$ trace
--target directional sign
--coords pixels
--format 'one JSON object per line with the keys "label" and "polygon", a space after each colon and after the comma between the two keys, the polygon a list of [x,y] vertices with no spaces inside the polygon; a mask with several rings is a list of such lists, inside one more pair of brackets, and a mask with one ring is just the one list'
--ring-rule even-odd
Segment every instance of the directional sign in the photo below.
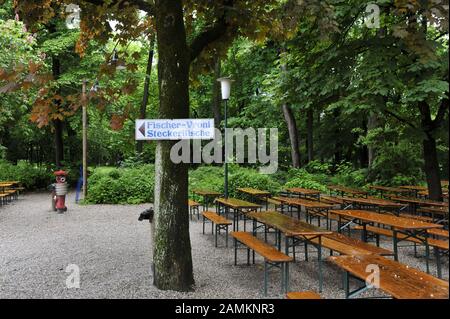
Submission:
{"label": "directional sign", "polygon": [[174,120],[166,119],[144,119],[142,120],[136,120],[135,133],[136,140],[171,140],[194,139],[214,139],[214,119],[172,119]]}

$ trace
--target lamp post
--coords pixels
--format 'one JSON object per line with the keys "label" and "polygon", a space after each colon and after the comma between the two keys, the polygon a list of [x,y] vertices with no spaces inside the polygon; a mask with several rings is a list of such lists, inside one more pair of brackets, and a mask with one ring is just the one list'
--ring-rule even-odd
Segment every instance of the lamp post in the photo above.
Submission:
{"label": "lamp post", "polygon": [[228,198],[228,174],[227,151],[227,139],[226,141],[227,133],[227,111],[228,113],[227,107],[228,101],[230,97],[231,89],[231,85],[233,81],[230,77],[223,77],[216,80],[219,81],[221,85],[221,93],[222,99],[225,103],[224,114],[224,126],[225,140],[224,173],[224,178],[225,198]]}

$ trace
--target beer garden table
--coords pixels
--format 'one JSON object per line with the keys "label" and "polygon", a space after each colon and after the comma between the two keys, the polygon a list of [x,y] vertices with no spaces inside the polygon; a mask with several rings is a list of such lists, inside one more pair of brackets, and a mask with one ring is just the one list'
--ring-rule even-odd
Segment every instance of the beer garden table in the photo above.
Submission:
{"label": "beer garden table", "polygon": [[256,211],[261,208],[261,205],[256,204],[242,200],[233,198],[215,198],[216,208],[216,212],[220,215],[222,212],[227,215],[230,209],[232,210],[233,216],[233,230],[238,232],[239,228],[239,217],[241,214],[244,218],[244,232],[246,229],[246,214],[252,211]]}
{"label": "beer garden table", "polygon": [[400,186],[399,188],[405,189],[410,191],[413,195],[414,193],[414,197],[417,197],[418,193],[418,192],[422,191],[426,191],[427,189],[427,187],[414,185],[408,185],[404,186]]}
{"label": "beer garden table", "polygon": [[380,186],[376,185],[372,185],[368,187],[377,191],[379,191],[378,192],[382,198],[385,192],[386,193],[390,193],[403,194],[407,194],[411,191],[405,189],[394,187]]}
{"label": "beer garden table", "polygon": [[298,219],[300,219],[300,214],[302,205],[305,209],[306,221],[307,221],[310,214],[318,216],[318,222],[320,227],[320,217],[325,217],[327,225],[327,229],[329,229],[329,220],[328,211],[333,208],[333,205],[317,201],[311,200],[307,200],[302,198],[282,197],[274,197],[274,199],[280,201],[282,204],[282,212],[283,210],[283,206],[286,205],[289,207],[289,212],[293,215],[292,206],[297,208]]}
{"label": "beer garden table", "polygon": [[376,198],[366,198],[346,197],[342,197],[344,204],[347,205],[344,209],[352,208],[357,209],[375,208],[379,212],[381,212],[381,209],[394,209],[396,215],[399,215],[400,211],[406,207],[405,205],[392,201],[384,199]]}
{"label": "beer garden table", "polygon": [[358,196],[367,197],[368,193],[366,191],[354,189],[338,185],[331,185],[327,186],[330,191],[330,195],[333,191],[336,192],[342,196],[343,198],[344,194],[350,194],[354,197]]}
{"label": "beer garden table", "polygon": [[[418,270],[392,260],[374,254],[368,255],[349,256],[349,255],[329,257],[329,260],[344,270],[344,287],[346,298],[354,296],[368,289],[365,282],[368,274],[366,266],[370,265],[378,265],[380,272],[379,289],[389,294],[394,298],[399,299],[449,299],[449,285],[448,281],[442,280]],[[350,275],[358,279],[363,282],[363,286],[353,291],[350,291],[350,283],[349,281]]]}
{"label": "beer garden table", "polygon": [[400,197],[392,197],[391,200],[402,203],[404,203],[410,206],[413,213],[416,213],[418,207],[426,206],[429,207],[429,206],[434,207],[448,207],[448,203],[444,202],[440,202],[416,198]]}
{"label": "beer garden table", "polygon": [[212,201],[216,198],[222,195],[221,193],[214,191],[203,189],[196,189],[192,191],[193,193],[194,194],[199,196],[202,197],[202,203],[204,206],[206,211],[207,209],[208,211],[208,205],[211,198],[212,200],[210,201]]}
{"label": "beer garden table", "polygon": [[261,199],[265,202],[266,206],[266,209],[268,209],[268,203],[267,199],[271,196],[271,193],[267,191],[264,191],[252,188],[238,188],[237,190],[242,193],[249,195],[251,197],[251,201],[254,202],[257,198]]}
{"label": "beer garden table", "polygon": [[[429,273],[429,248],[428,239],[429,235],[427,229],[440,228],[444,227],[438,224],[430,223],[414,219],[383,214],[362,210],[331,210],[330,213],[338,215],[339,219],[338,224],[338,233],[344,228],[349,226],[352,222],[361,225],[363,228],[361,235],[361,239],[366,242],[367,240],[367,232],[366,228],[368,224],[374,223],[384,225],[390,227],[393,235],[394,260],[398,261],[398,242],[406,239],[410,237],[417,239],[425,245],[426,251],[426,261],[427,273]],[[343,226],[341,226],[343,218],[350,221]],[[405,238],[398,240],[398,234],[404,234]]]}
{"label": "beer garden table", "polygon": [[303,188],[295,187],[293,188],[287,188],[286,191],[292,194],[295,194],[299,196],[299,197],[303,196],[305,198],[310,197],[320,199],[320,191],[316,190],[309,189]]}
{"label": "beer garden table", "polygon": [[[285,251],[286,255],[289,255],[289,247],[293,248],[294,259],[295,257],[295,248],[298,243],[305,242],[314,246],[318,250],[319,276],[319,290],[322,291],[323,282],[322,265],[322,236],[332,234],[332,232],[314,226],[310,224],[274,211],[266,211],[264,212],[253,212],[248,214],[249,218],[253,219],[253,232],[255,236],[258,228],[257,223],[260,223],[264,225],[265,240],[267,241],[267,228],[273,228],[276,232],[277,243],[278,250],[281,250],[281,235],[283,232],[285,239]],[[318,242],[312,241],[316,238]]]}

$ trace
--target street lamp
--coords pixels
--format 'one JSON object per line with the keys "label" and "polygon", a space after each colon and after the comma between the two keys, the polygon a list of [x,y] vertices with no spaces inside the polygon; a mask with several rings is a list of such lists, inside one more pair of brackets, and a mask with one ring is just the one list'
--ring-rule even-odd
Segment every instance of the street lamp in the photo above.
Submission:
{"label": "street lamp", "polygon": [[225,155],[224,160],[225,158],[224,167],[224,178],[225,198],[228,198],[228,174],[227,151],[227,145],[226,141],[227,131],[227,106],[231,91],[231,85],[233,81],[230,77],[223,77],[216,80],[221,83],[221,92],[222,100],[225,101],[224,117],[224,121],[225,143]]}

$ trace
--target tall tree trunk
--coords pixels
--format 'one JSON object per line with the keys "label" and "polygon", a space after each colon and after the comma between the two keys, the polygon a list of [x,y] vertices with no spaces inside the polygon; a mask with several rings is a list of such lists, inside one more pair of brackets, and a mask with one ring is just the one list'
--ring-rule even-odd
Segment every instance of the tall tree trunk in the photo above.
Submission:
{"label": "tall tree trunk", "polygon": [[[141,102],[139,117],[141,119],[146,119],[146,112],[148,103],[152,67],[154,54],[155,36],[156,35],[152,34],[150,40],[150,45],[147,64],[146,71],[142,103]],[[136,141],[136,153],[143,153],[143,141]]]}
{"label": "tall tree trunk", "polygon": [[[64,160],[64,152],[63,129],[63,125],[62,121],[57,119],[53,121],[54,129],[55,156],[55,164],[59,169],[62,165],[62,161]],[[52,75],[55,80],[60,77],[61,70],[60,61],[55,55],[52,59]]]}
{"label": "tall tree trunk", "polygon": [[314,160],[314,152],[313,141],[313,137],[314,131],[313,133],[314,117],[313,119],[314,113],[312,107],[309,107],[307,111],[307,144],[308,162],[310,162]]}
{"label": "tall tree trunk", "polygon": [[425,139],[423,141],[423,150],[425,166],[424,167],[425,172],[427,181],[429,196],[430,199],[438,201],[442,201],[442,189],[440,179],[440,175],[436,144],[436,140],[434,138],[431,134],[427,134]]}
{"label": "tall tree trunk", "polygon": [[[335,166],[340,164],[342,160],[342,145],[340,141],[340,129],[339,125],[336,125],[335,130],[335,137],[334,158],[334,162]],[[333,115],[336,120],[338,120],[340,116],[340,110],[336,109],[333,111]]]}
{"label": "tall tree trunk", "polygon": [[[368,133],[369,132],[378,127],[379,123],[378,122],[378,117],[376,113],[372,112],[371,111],[368,117],[367,128]],[[374,146],[373,145],[369,145],[367,146],[368,156],[368,168],[370,169],[372,166],[376,158],[376,151]]]}
{"label": "tall tree trunk", "polygon": [[296,121],[294,115],[290,106],[286,104],[283,104],[282,107],[284,118],[286,122],[288,130],[291,148],[292,167],[299,168],[301,165],[300,159],[299,140],[298,131]]}
{"label": "tall tree trunk", "polygon": [[214,69],[213,88],[213,95],[212,93],[213,100],[211,104],[214,117],[215,127],[219,127],[220,126],[221,118],[221,92],[220,83],[216,80],[221,77],[221,62],[219,57],[217,57],[215,63]]}
{"label": "tall tree trunk", "polygon": [[[165,290],[187,291],[191,289],[194,283],[190,238],[189,234],[188,197],[188,164],[174,164],[170,158],[170,149],[177,141],[157,141],[155,168],[155,201],[154,205],[155,213],[155,228],[153,254],[155,276],[154,283],[157,288]],[[158,76],[160,105],[159,110],[159,116],[164,119],[185,118],[189,117],[189,67],[190,63],[183,18],[182,0],[155,0],[155,9],[158,52]]]}

